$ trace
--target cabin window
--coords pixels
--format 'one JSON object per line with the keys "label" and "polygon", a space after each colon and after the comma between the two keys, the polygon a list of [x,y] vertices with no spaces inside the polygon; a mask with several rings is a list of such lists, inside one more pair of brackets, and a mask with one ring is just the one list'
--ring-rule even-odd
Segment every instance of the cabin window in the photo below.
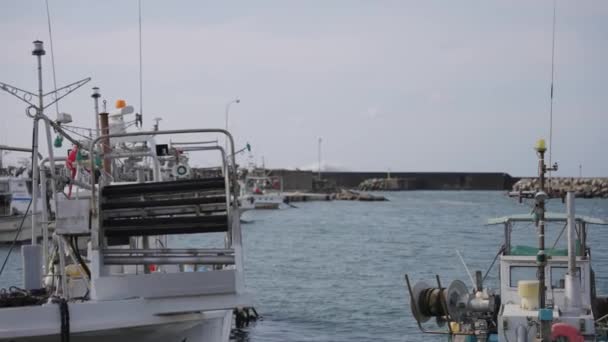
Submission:
{"label": "cabin window", "polygon": [[510,266],[510,287],[517,287],[519,281],[526,280],[537,280],[537,272],[538,268],[535,266]]}
{"label": "cabin window", "polygon": [[[557,289],[561,289],[565,288],[565,276],[568,272],[568,268],[566,267],[551,267],[551,288]],[[579,280],[579,283],[581,280],[581,272],[580,267],[577,267],[577,272]]]}
{"label": "cabin window", "polygon": [[1,183],[0,184],[0,193],[8,193],[9,191],[9,184],[7,182],[3,182]]}
{"label": "cabin window", "polygon": [[11,201],[11,196],[9,195],[0,195],[0,216],[6,216],[11,214],[11,205],[10,207]]}

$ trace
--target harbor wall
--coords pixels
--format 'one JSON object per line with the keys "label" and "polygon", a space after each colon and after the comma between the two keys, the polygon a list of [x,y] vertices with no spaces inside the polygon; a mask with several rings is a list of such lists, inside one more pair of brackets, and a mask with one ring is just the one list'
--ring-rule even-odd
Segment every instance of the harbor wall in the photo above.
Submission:
{"label": "harbor wall", "polygon": [[[390,178],[402,180],[396,182],[399,190],[510,190],[517,180],[506,173],[462,172],[390,172]],[[297,170],[276,169],[271,171],[271,175],[283,177],[283,186],[285,191],[312,191],[317,183],[318,176],[317,172]],[[365,180],[377,178],[387,178],[387,172],[322,172],[321,177],[324,181],[341,188],[356,188]]]}

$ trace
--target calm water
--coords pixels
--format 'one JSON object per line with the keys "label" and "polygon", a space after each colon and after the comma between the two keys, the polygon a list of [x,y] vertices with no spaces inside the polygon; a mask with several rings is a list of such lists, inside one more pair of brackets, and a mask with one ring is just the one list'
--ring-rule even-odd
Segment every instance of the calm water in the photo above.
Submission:
{"label": "calm water", "polygon": [[[440,274],[444,285],[458,278],[468,283],[466,274],[454,250],[459,250],[472,270],[486,271],[502,242],[502,227],[483,226],[486,218],[531,211],[530,207],[508,198],[501,192],[413,192],[385,193],[390,202],[324,202],[294,203],[299,208],[270,211],[252,211],[244,214],[244,219],[253,221],[243,225],[246,263],[246,284],[256,301],[255,307],[264,319],[247,329],[238,340],[251,342],[316,341],[446,341],[419,332],[410,313],[404,274],[409,273],[413,281],[424,280],[432,284],[435,274]],[[600,294],[608,292],[608,228],[592,227],[589,236]],[[577,213],[608,218],[608,200],[578,200]],[[1,287],[20,279],[18,249],[0,280]],[[557,199],[550,203],[550,209],[564,211],[564,207]],[[182,245],[197,245],[196,237],[180,239]],[[496,288],[496,266],[486,284]],[[515,227],[518,232],[534,232],[533,227]],[[7,251],[0,249],[2,259]],[[559,231],[562,227],[553,227],[552,231]],[[535,245],[536,239],[526,244]],[[546,243],[551,247],[553,239]]]}
{"label": "calm water", "polygon": [[[257,309],[265,318],[250,329],[243,341],[412,341],[447,340],[420,334],[410,313],[404,274],[409,273],[414,282],[424,280],[433,285],[434,274],[440,274],[444,285],[457,278],[467,282],[467,276],[456,255],[458,249],[471,269],[487,270],[502,241],[502,227],[483,226],[486,218],[530,211],[530,207],[508,198],[501,192],[415,192],[384,193],[391,202],[330,202],[295,203],[299,208],[274,211],[253,211],[244,215],[254,223],[243,225],[246,254],[246,280],[248,288],[255,294]],[[593,250],[594,267],[598,275],[598,289],[600,293],[608,293],[608,230],[602,231],[602,227],[592,227],[589,240]],[[608,218],[608,200],[577,200],[578,213]],[[554,200],[549,207],[555,210],[566,210],[560,201]],[[495,267],[487,284],[496,287],[497,271]],[[517,230],[533,232],[533,228],[522,226]]]}

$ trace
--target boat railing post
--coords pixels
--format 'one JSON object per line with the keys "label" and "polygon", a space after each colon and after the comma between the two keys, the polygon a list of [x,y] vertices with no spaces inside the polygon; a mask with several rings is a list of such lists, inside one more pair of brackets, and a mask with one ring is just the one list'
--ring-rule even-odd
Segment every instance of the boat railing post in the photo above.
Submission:
{"label": "boat railing post", "polygon": [[42,219],[42,247],[43,273],[45,277],[48,272],[47,268],[48,250],[48,230],[49,226],[48,209],[46,197],[47,191],[47,182],[46,171],[44,168],[40,168],[41,185],[42,201],[42,209],[41,213]]}

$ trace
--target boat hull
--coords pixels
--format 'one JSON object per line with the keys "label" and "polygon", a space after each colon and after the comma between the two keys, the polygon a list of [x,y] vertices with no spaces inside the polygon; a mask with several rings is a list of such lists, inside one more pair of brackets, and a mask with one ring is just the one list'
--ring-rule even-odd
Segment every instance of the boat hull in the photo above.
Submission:
{"label": "boat hull", "polygon": [[[23,219],[23,215],[15,215],[11,216],[0,216],[0,244],[12,243],[15,239],[15,235],[16,235]],[[31,215],[27,215],[27,216],[23,222],[23,226],[16,241],[18,242],[31,241],[32,234],[31,229]],[[37,237],[41,237],[41,233],[37,233]]]}
{"label": "boat hull", "polygon": [[[70,341],[75,342],[100,342],[104,341],[121,342],[135,341],[156,342],[172,342],[193,341],[208,342],[221,341],[226,342],[229,340],[232,312],[229,311],[219,317],[172,323],[168,324],[114,329],[73,333],[70,334]],[[2,339],[2,341],[29,342],[52,342],[61,341],[61,334],[55,334],[53,335]]]}
{"label": "boat hull", "polygon": [[[203,342],[228,342],[233,318],[233,308],[249,304],[250,300],[249,296],[229,295],[211,295],[205,296],[122,300],[116,301],[72,302],[68,303],[69,319],[70,341],[94,342],[101,341],[121,342],[125,341],[168,342],[196,341]],[[0,341],[31,342],[61,341],[61,314],[59,305],[50,303],[37,306],[13,307],[0,309]]]}

